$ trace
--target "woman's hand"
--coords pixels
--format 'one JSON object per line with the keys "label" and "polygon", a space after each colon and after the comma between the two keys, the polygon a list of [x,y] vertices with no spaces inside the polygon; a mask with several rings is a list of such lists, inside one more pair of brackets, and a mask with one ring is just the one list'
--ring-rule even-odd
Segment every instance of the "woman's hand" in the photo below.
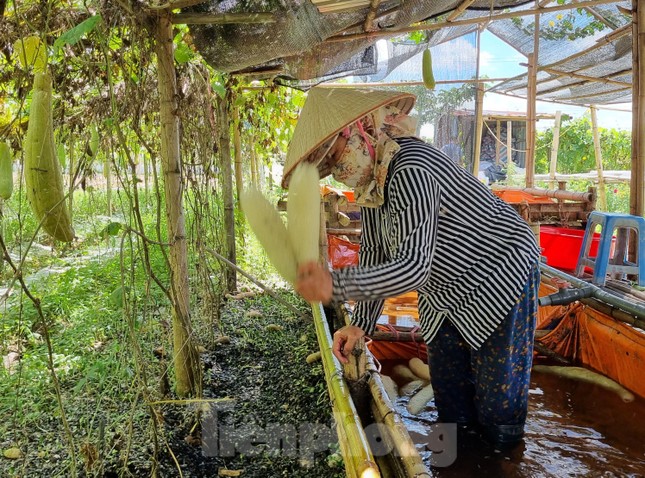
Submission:
{"label": "woman's hand", "polygon": [[361,328],[351,325],[347,325],[336,331],[333,337],[333,344],[332,353],[338,358],[341,363],[347,363],[348,361],[347,357],[351,354],[356,342],[366,334]]}
{"label": "woman's hand", "polygon": [[317,262],[307,262],[299,265],[297,275],[297,280],[295,286],[296,291],[308,302],[321,302],[328,305],[332,298],[333,287],[331,274],[327,268]]}

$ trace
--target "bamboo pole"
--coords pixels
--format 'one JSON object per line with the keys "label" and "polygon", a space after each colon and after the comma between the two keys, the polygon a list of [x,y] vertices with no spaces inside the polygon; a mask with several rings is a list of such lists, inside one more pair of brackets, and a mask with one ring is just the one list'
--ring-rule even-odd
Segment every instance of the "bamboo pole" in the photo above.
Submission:
{"label": "bamboo pole", "polygon": [[593,192],[577,192],[558,189],[553,190],[551,189],[531,188],[498,187],[492,187],[495,189],[518,191],[525,192],[534,196],[547,197],[565,200],[580,201],[588,202],[593,200]]}
{"label": "bamboo pole", "polygon": [[[337,83],[331,82],[318,85],[317,88],[352,88],[375,87],[402,86],[417,86],[424,85],[424,81],[395,81],[393,82],[368,82],[346,83]],[[442,80],[436,80],[436,84],[453,84],[498,82],[507,80],[509,78],[482,78],[480,79],[474,78],[468,79]],[[247,86],[243,89],[260,89],[269,88],[269,86]]]}
{"label": "bamboo pole", "polygon": [[146,8],[153,10],[159,10],[174,9],[185,8],[201,4],[206,2],[206,0],[171,0],[165,3],[157,5],[146,5]]}
{"label": "bamboo pole", "polygon": [[[526,176],[525,181],[527,187],[533,187],[535,174],[535,144],[536,138],[537,80],[539,49],[539,35],[540,13],[536,12],[534,19],[534,25],[533,52],[528,55],[528,70],[527,75],[528,79],[527,98],[526,146],[525,171]],[[538,0],[536,0],[536,6],[538,6]]]}
{"label": "bamboo pole", "polygon": [[496,120],[496,134],[497,140],[495,143],[496,148],[495,159],[495,164],[499,165],[500,163],[501,149],[502,142],[501,144],[501,124],[500,120]]}
{"label": "bamboo pole", "polygon": [[[370,377],[369,384],[372,397],[371,409],[376,421],[384,425],[387,433],[382,433],[382,439],[386,441],[387,449],[393,450],[391,454],[396,467],[403,468],[406,477],[431,477],[416,448],[403,421],[393,406],[386,393],[379,373],[373,372]],[[369,356],[368,361],[374,363]]]}
{"label": "bamboo pole", "polygon": [[[631,83],[626,82],[622,81],[612,80],[610,76],[601,78],[584,75],[578,73],[568,72],[564,72],[557,70],[553,68],[546,68],[544,67],[539,69],[541,70],[558,77],[568,77],[582,80],[586,83],[591,82],[616,85],[626,88],[631,88]],[[622,71],[614,74],[614,76],[621,76],[629,72],[626,71]],[[571,85],[567,85],[568,88]],[[596,66],[595,64],[592,66]]]}
{"label": "bamboo pole", "polygon": [[346,471],[348,476],[353,477],[367,478],[369,476],[376,477],[380,476],[366,436],[359,419],[354,405],[350,397],[348,387],[343,378],[341,365],[332,352],[333,342],[321,303],[312,303],[311,307],[327,385],[333,408],[338,434],[340,449],[345,462]]}
{"label": "bamboo pole", "polygon": [[458,17],[462,15],[467,8],[474,3],[475,0],[465,0],[452,11],[446,18],[446,22],[451,23],[455,21]]}
{"label": "bamboo pole", "polygon": [[598,129],[596,106],[591,106],[590,109],[591,115],[594,149],[598,178],[598,195],[597,206],[600,211],[607,211],[607,201],[605,184],[603,172],[602,156],[602,152],[600,144],[600,137]]}
{"label": "bamboo pole", "polygon": [[68,206],[70,217],[70,222],[73,218],[73,200],[75,184],[74,185],[75,176],[76,174],[74,170],[75,166],[75,135],[70,133],[69,138],[69,149],[68,153],[69,175],[69,181]]}
{"label": "bamboo pole", "polygon": [[507,123],[507,164],[507,169],[509,166],[513,161],[512,148],[512,120],[508,120]]}
{"label": "bamboo pole", "polygon": [[551,150],[550,163],[550,187],[555,190],[558,187],[556,177],[557,165],[557,158],[559,146],[560,134],[561,111],[559,109],[556,114],[553,131],[553,141]]}
{"label": "bamboo pole", "polygon": [[208,24],[212,25],[217,24],[257,24],[272,23],[276,22],[275,16],[271,13],[234,13],[216,14],[194,13],[177,13],[172,16],[172,24]]}
{"label": "bamboo pole", "polygon": [[525,181],[526,187],[530,188],[534,186],[535,166],[534,156],[535,150],[536,120],[535,121],[536,99],[536,94],[535,75],[536,67],[533,54],[529,54],[529,80],[527,104],[526,139],[525,168]]}
{"label": "bamboo pole", "polygon": [[106,181],[106,201],[107,215],[108,217],[112,215],[112,181],[111,164],[110,155],[113,153],[112,148],[109,148],[109,154],[106,152],[104,155],[103,169],[104,169],[103,173]]}
{"label": "bamboo pole", "polygon": [[643,7],[642,3],[637,0],[632,0],[633,30],[632,34],[633,42],[633,52],[632,117],[632,161],[630,191],[630,211],[632,215],[642,216],[645,211],[645,196],[643,176],[645,172],[645,43],[645,8],[638,8],[639,4]]}
{"label": "bamboo pole", "polygon": [[[475,116],[475,132],[473,158],[472,173],[475,177],[479,177],[479,170],[481,151],[481,146],[483,130],[483,110],[484,88],[482,83],[478,83],[476,93]],[[480,62],[481,42],[481,30],[478,30],[477,39],[477,66]],[[477,67],[476,77],[479,78],[479,65]]]}
{"label": "bamboo pole", "polygon": [[[610,33],[597,41],[595,45],[587,49],[574,54],[550,64],[541,66],[540,69],[547,71],[563,64],[566,64],[576,59],[589,54],[611,42],[625,35],[630,33],[629,24]],[[520,74],[505,81],[515,81],[520,80],[526,75]],[[511,91],[523,88],[523,86],[521,85],[515,88],[512,88],[506,91]],[[555,91],[568,86],[553,89],[549,91]],[[594,78],[595,81],[603,81],[596,78]],[[635,32],[632,37],[636,38]]]}
{"label": "bamboo pole", "polygon": [[234,264],[211,248],[206,247],[205,250],[244,276],[271,296],[298,316],[300,316],[301,312],[291,304],[278,295],[275,291],[235,264]]}
{"label": "bamboo pole", "polygon": [[481,152],[481,145],[483,130],[483,119],[481,113],[483,106],[483,90],[478,87],[476,97],[476,106],[475,129],[475,136],[473,158],[472,174],[478,177]]}
{"label": "bamboo pole", "polygon": [[239,128],[240,124],[239,117],[239,112],[238,108],[234,106],[231,110],[233,134],[234,158],[235,183],[238,201],[239,200],[243,187],[243,181],[241,140]]}
{"label": "bamboo pole", "polygon": [[190,309],[187,252],[184,211],[183,206],[183,188],[181,174],[180,129],[177,100],[178,96],[173,50],[173,28],[168,15],[160,15],[156,25],[156,41],[155,46],[158,63],[158,75],[160,103],[161,135],[161,161],[164,179],[169,247],[169,257],[171,276],[171,284],[173,339],[173,354],[176,382],[176,393],[181,397],[197,394],[201,387],[201,380],[198,356],[191,337]]}
{"label": "bamboo pole", "polygon": [[[231,263],[236,263],[235,226],[233,190],[230,145],[228,106],[226,100],[222,99],[218,99],[219,124],[220,142],[220,163],[222,174],[222,191],[224,207],[224,221],[226,234],[227,258]],[[235,269],[229,268],[226,274],[226,286],[228,291],[231,292],[237,289],[237,278]],[[226,98],[230,97],[227,93]]]}
{"label": "bamboo pole", "polygon": [[251,169],[250,167],[251,173],[251,184],[257,188],[261,187],[258,182],[257,154],[255,150],[255,142],[253,138],[251,138],[250,145],[250,155]]}

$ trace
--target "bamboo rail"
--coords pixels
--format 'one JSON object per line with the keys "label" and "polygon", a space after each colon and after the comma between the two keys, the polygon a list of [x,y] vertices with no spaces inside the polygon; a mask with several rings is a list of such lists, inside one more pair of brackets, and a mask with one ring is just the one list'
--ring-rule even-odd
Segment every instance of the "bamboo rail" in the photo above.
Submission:
{"label": "bamboo rail", "polygon": [[177,13],[172,16],[171,20],[173,24],[245,24],[268,23],[275,23],[276,19],[272,13],[233,13],[217,14],[195,13]]}
{"label": "bamboo rail", "polygon": [[565,200],[582,201],[589,202],[593,200],[593,193],[589,192],[577,192],[562,190],[553,190],[537,188],[514,188],[510,187],[498,188],[493,187],[493,190],[518,191],[524,192],[534,196],[547,197]]}
{"label": "bamboo rail", "polygon": [[351,478],[358,478],[379,477],[380,475],[363,428],[361,424],[355,407],[349,396],[349,390],[343,378],[343,373],[339,361],[332,355],[332,338],[320,303],[312,303],[311,308],[326,380],[336,423],[340,448],[345,462],[347,476]]}
{"label": "bamboo rail", "polygon": [[393,406],[386,393],[379,374],[376,369],[372,356],[368,352],[367,357],[368,366],[371,371],[369,385],[372,396],[372,402],[371,406],[372,412],[377,422],[383,424],[386,428],[387,433],[384,433],[382,437],[388,448],[392,450],[393,463],[396,468],[402,468],[406,476],[419,478],[432,476],[428,471],[421,458],[408,432],[407,428]]}

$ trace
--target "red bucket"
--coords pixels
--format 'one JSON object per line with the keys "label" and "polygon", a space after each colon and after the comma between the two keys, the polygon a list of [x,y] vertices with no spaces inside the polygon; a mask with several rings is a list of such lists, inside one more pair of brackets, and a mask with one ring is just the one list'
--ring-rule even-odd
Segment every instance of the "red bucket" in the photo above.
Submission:
{"label": "red bucket", "polygon": [[[585,229],[578,229],[549,226],[540,226],[540,246],[549,266],[559,269],[569,271],[575,271],[577,264],[585,233]],[[596,256],[600,237],[600,233],[595,233],[592,242],[590,250],[590,257]]]}

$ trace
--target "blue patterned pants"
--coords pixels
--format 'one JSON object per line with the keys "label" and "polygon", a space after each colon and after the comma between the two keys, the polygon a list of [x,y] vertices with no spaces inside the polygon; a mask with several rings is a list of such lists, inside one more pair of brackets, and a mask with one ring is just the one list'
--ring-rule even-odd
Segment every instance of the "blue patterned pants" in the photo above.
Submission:
{"label": "blue patterned pants", "polygon": [[472,349],[448,320],[444,321],[436,337],[428,346],[428,354],[431,373],[431,380],[435,393],[435,401],[441,422],[483,426],[486,433],[496,441],[505,442],[504,434],[508,435],[508,442],[521,438],[527,413],[530,376],[533,354],[533,343],[537,312],[537,303],[540,280],[539,267],[536,263],[530,274],[529,278],[515,305],[493,333],[478,350]]}

